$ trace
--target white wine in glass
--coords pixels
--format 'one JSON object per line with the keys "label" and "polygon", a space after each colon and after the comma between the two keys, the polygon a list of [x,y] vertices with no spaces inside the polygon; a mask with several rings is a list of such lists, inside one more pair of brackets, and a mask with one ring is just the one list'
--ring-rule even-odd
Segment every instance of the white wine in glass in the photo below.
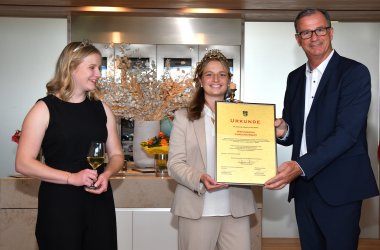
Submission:
{"label": "white wine in glass", "polygon": [[104,157],[91,156],[87,156],[87,160],[89,164],[90,164],[93,169],[97,169],[100,165],[104,163]]}
{"label": "white wine in glass", "polygon": [[[87,161],[94,170],[95,170],[104,163],[105,151],[105,143],[101,142],[98,142],[94,141],[96,142],[91,142],[89,150],[87,157]],[[93,184],[89,187],[88,188],[94,189],[96,188]]]}

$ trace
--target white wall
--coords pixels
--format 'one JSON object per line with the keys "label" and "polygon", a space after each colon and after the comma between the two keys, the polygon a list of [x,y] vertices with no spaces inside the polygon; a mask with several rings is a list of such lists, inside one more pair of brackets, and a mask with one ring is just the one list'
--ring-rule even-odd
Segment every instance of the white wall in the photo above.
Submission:
{"label": "white wall", "polygon": [[[289,72],[306,62],[306,58],[302,50],[297,44],[294,37],[294,28],[293,23],[266,23],[246,22],[245,27],[244,56],[244,72],[241,94],[243,101],[252,102],[276,103],[276,116],[281,117],[283,105],[283,98],[286,86],[286,80]],[[342,55],[364,63],[370,69],[372,80],[372,101],[368,121],[368,135],[369,149],[375,175],[379,177],[379,168],[376,155],[379,136],[379,60],[380,23],[334,23],[335,35],[333,41],[333,47]],[[293,202],[289,204],[287,200],[288,186],[279,191],[264,190],[263,231],[263,237],[298,237],[297,225],[295,219]],[[361,238],[379,238],[379,197],[364,201],[361,223]],[[278,145],[278,164],[290,159],[291,149]]]}
{"label": "white wall", "polygon": [[45,85],[53,75],[56,61],[61,51],[67,43],[67,19],[33,18],[16,18],[0,17],[0,90],[0,112],[1,116],[0,129],[0,157],[1,161],[0,172],[0,177],[4,177],[15,173],[14,166],[14,162],[17,144],[11,141],[11,137],[14,133],[16,129],[21,129],[23,119],[29,110],[38,98],[45,96],[46,90]]}

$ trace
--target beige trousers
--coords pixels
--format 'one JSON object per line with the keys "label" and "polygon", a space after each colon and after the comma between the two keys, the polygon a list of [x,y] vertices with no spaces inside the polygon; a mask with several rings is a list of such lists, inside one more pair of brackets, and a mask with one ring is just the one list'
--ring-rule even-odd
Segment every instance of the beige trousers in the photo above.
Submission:
{"label": "beige trousers", "polygon": [[238,218],[234,218],[231,216],[214,216],[212,217],[203,217],[197,220],[179,217],[179,250],[213,250],[217,249],[220,250],[251,250],[250,235],[250,223],[249,216]]}

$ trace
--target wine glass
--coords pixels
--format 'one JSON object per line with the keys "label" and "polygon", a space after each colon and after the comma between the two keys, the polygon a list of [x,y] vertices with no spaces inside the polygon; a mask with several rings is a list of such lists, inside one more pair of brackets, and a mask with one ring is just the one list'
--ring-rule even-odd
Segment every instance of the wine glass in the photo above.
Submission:
{"label": "wine glass", "polygon": [[[91,167],[95,170],[104,163],[105,151],[105,143],[96,141],[92,141],[94,142],[91,142],[87,157],[87,161]],[[91,189],[96,189],[93,182],[92,186],[87,187]]]}

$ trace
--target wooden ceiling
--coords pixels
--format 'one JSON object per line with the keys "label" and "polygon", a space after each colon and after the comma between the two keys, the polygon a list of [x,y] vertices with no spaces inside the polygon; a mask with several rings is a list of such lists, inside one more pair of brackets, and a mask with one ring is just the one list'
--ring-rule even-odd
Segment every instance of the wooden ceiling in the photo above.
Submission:
{"label": "wooden ceiling", "polygon": [[[205,17],[241,18],[250,21],[292,21],[298,11],[307,7],[316,7],[325,9],[329,11],[333,20],[339,21],[372,22],[376,22],[380,21],[380,0],[202,0],[111,0],[107,1],[93,0],[0,0],[0,16],[35,17],[65,17],[73,15],[119,15],[142,16],[172,16]],[[107,8],[102,10],[98,8],[89,8],[89,6],[106,7],[118,7],[116,8]]]}

